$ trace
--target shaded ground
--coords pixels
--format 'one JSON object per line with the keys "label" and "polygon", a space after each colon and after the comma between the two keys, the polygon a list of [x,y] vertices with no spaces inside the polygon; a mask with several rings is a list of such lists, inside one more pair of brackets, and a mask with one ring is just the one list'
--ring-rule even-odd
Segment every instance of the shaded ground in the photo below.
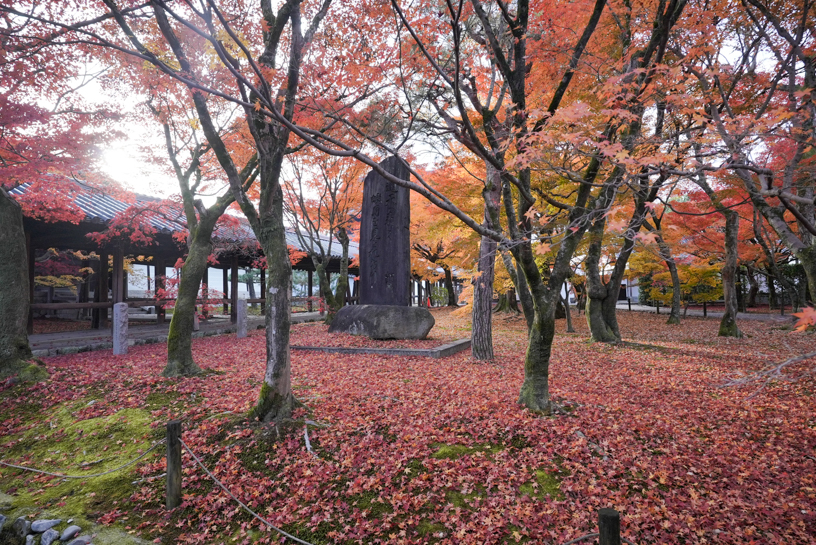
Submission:
{"label": "shaded ground", "polygon": [[[689,318],[680,326],[665,326],[665,316],[623,312],[619,316],[626,346],[589,345],[583,317],[574,320],[578,333],[566,335],[560,320],[551,369],[552,391],[568,414],[539,418],[515,404],[523,376],[524,330],[522,318],[495,318],[496,362],[475,365],[466,353],[440,360],[292,352],[294,389],[320,427],[308,427],[313,454],[306,450],[302,423],[280,440],[275,430],[248,423],[242,417],[256,399],[263,373],[264,339],[260,330],[240,342],[232,335],[193,341],[199,364],[212,370],[207,376],[187,379],[161,379],[162,345],[133,346],[127,356],[114,357],[107,351],[46,358],[52,381],[27,390],[15,386],[0,393],[0,459],[80,473],[80,463],[99,460],[92,471],[103,471],[143,450],[163,434],[164,423],[172,418],[184,419],[184,440],[235,494],[274,523],[312,543],[561,543],[595,530],[596,509],[609,506],[622,512],[624,536],[638,543],[816,543],[816,409],[813,378],[773,384],[749,400],[752,389],[720,389],[725,379],[813,349],[815,335],[790,333],[788,325],[741,321],[746,339],[717,339],[715,321]],[[92,480],[67,482],[0,468],[0,490],[14,496],[15,509],[84,510],[86,516],[165,543],[240,543],[277,542],[185,458],[185,502],[168,519],[163,512],[164,492],[162,456],[150,454],[134,471],[117,477],[116,485],[98,493]],[[444,310],[433,311],[441,334],[468,336],[470,324]],[[293,334],[315,339],[325,335],[317,326],[293,325]]]}

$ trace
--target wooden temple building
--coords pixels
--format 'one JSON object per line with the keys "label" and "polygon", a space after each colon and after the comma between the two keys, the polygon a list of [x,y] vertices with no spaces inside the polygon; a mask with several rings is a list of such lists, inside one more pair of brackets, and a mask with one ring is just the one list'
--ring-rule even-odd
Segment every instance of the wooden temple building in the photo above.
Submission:
{"label": "wooden temple building", "polygon": [[[186,245],[179,241],[179,234],[185,232],[182,221],[176,222],[160,215],[145,216],[154,232],[149,241],[140,241],[138,237],[112,236],[108,242],[98,243],[88,234],[105,232],[115,220],[133,206],[158,201],[149,197],[133,196],[135,202],[126,202],[77,182],[73,182],[80,188],[69,195],[75,207],[85,215],[78,223],[44,221],[28,217],[24,220],[28,252],[31,311],[29,315],[29,334],[33,329],[34,312],[84,309],[91,311],[93,328],[107,328],[108,310],[116,303],[124,302],[133,307],[155,307],[157,323],[165,322],[164,300],[139,298],[129,298],[125,273],[125,258],[140,256],[151,259],[138,262],[154,269],[155,289],[162,288],[167,273],[187,251]],[[76,302],[35,302],[35,259],[50,248],[97,254],[98,259],[87,259],[83,266],[92,268],[93,272],[77,288]],[[252,231],[245,221],[236,227],[216,230],[213,237],[216,261],[209,266],[223,270],[223,299],[217,302],[235,322],[239,287],[238,282],[239,268],[253,268],[262,254]],[[293,265],[294,270],[308,271],[308,305],[314,292],[313,262],[294,231],[287,231],[287,244],[307,254]],[[261,285],[260,298],[247,300],[250,303],[260,303],[263,312],[265,293],[265,269],[260,269]],[[327,268],[329,273],[339,273],[341,257],[334,254]],[[350,260],[358,255],[358,244],[351,241],[349,249]],[[10,195],[19,197],[27,190],[25,185],[11,191]],[[349,275],[359,275],[357,267],[349,267]],[[341,248],[339,242],[333,240],[332,250]],[[352,293],[347,293],[347,300],[352,300]],[[211,305],[213,300],[201,301]]]}

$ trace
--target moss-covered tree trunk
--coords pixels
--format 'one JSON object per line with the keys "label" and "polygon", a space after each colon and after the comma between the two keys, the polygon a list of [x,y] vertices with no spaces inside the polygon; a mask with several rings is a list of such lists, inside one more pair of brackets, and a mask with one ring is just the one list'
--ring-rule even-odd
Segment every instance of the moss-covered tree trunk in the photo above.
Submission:
{"label": "moss-covered tree trunk", "polygon": [[[595,220],[588,230],[590,241],[585,262],[586,270],[586,291],[587,297],[586,316],[593,341],[614,343],[622,340],[616,314],[617,304],[629,257],[634,249],[634,239],[644,224],[646,211],[646,203],[653,201],[662,182],[656,182],[650,188],[641,188],[637,195],[635,209],[628,223],[624,236],[624,241],[615,259],[615,264],[612,268],[607,281],[604,281],[600,268],[605,220],[604,216]],[[605,191],[603,198],[603,209],[607,209],[615,197],[615,185],[611,184]],[[616,168],[609,178],[614,179],[624,174]]]}
{"label": "moss-covered tree trunk", "polygon": [[520,392],[518,402],[533,411],[549,415],[551,411],[551,404],[549,394],[549,367],[552,350],[552,345],[555,334],[555,312],[558,296],[557,291],[551,289],[547,290],[543,282],[537,282],[538,285],[533,285],[534,315],[533,322],[528,334],[528,343],[524,362],[525,376]]}
{"label": "moss-covered tree trunk", "polygon": [[[291,363],[289,343],[291,318],[290,314],[291,274],[292,270],[285,235],[283,204],[283,195],[279,180],[283,154],[283,145],[274,148],[274,152],[261,159],[260,163],[262,182],[258,223],[261,245],[267,259],[266,328],[266,370],[258,401],[250,415],[265,422],[278,421],[290,417],[296,403],[291,387]],[[266,125],[267,131],[272,128]]]}
{"label": "moss-covered tree trunk", "polygon": [[511,312],[516,314],[520,313],[515,300],[515,290],[511,289],[499,294],[497,303],[493,311],[495,313],[507,313]]}
{"label": "moss-covered tree trunk", "polygon": [[728,209],[720,210],[725,216],[725,262],[721,271],[725,304],[725,310],[720,325],[718,335],[729,337],[743,337],[739,329],[736,322],[738,302],[737,296],[736,281],[738,262],[738,238],[739,216],[736,211]]}
{"label": "moss-covered tree trunk", "polygon": [[339,275],[335,293],[335,304],[337,307],[335,312],[346,305],[346,295],[349,290],[348,269],[349,257],[348,253],[350,240],[344,227],[339,227],[336,232],[336,236],[341,245],[342,250]]}
{"label": "moss-covered tree trunk", "polygon": [[169,329],[167,344],[167,362],[162,374],[167,377],[184,376],[193,376],[201,373],[201,368],[195,363],[192,351],[192,338],[198,293],[207,270],[208,258],[212,250],[211,236],[212,228],[202,223],[192,232],[187,256],[182,267],[177,297]]}
{"label": "moss-covered tree trunk", "polygon": [[335,300],[334,292],[332,292],[328,273],[326,269],[326,263],[322,258],[313,257],[313,262],[318,280],[318,288],[321,298],[325,301],[326,313],[324,320],[325,324],[330,324],[339,308],[339,306]]}
{"label": "moss-covered tree trunk", "polygon": [[43,368],[30,361],[32,357],[27,334],[27,324],[29,309],[29,285],[27,253],[22,211],[18,204],[0,186],[0,379],[17,376],[24,380],[42,380],[48,377]]}

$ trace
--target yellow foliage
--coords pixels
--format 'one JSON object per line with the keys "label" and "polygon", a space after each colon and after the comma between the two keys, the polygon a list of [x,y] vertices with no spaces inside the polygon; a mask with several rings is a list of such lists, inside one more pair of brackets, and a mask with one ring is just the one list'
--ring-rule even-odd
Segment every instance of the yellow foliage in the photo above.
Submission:
{"label": "yellow foliage", "polygon": [[35,285],[58,288],[70,288],[74,294],[76,291],[76,285],[84,280],[80,277],[69,275],[63,275],[59,276],[39,276],[35,277]]}

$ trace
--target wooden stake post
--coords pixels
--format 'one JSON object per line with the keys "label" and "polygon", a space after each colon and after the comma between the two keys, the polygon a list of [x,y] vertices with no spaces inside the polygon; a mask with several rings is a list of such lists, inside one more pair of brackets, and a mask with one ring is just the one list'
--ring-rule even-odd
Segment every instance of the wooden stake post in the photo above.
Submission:
{"label": "wooden stake post", "polygon": [[174,420],[167,423],[166,447],[167,451],[166,492],[166,507],[168,510],[173,509],[179,506],[181,502],[181,470],[182,466],[181,459],[181,421]]}
{"label": "wooden stake post", "polygon": [[613,509],[607,508],[603,508],[598,511],[599,539],[599,545],[621,545],[620,528],[620,517],[618,512]]}

